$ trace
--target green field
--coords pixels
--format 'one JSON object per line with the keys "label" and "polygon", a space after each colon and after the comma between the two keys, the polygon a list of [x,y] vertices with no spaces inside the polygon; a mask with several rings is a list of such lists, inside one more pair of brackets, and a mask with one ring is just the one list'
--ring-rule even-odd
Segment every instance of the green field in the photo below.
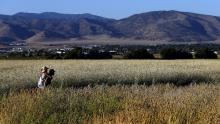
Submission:
{"label": "green field", "polygon": [[[27,124],[34,123],[71,123],[126,123],[147,123],[158,124],[162,123],[175,124],[183,124],[187,123],[192,124],[218,124],[220,121],[220,60],[24,60],[0,60],[0,123],[6,124],[23,123]],[[37,90],[35,89],[40,73],[40,67],[45,66],[54,68],[56,72],[52,85],[44,90]]]}

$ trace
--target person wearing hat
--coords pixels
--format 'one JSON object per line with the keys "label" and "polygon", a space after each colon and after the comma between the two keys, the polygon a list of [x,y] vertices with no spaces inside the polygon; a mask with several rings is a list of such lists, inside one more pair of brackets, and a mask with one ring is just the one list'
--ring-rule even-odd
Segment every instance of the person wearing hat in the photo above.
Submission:
{"label": "person wearing hat", "polygon": [[48,76],[48,70],[49,68],[45,66],[41,68],[41,73],[38,83],[38,88],[43,89],[44,89],[46,85],[46,81]]}

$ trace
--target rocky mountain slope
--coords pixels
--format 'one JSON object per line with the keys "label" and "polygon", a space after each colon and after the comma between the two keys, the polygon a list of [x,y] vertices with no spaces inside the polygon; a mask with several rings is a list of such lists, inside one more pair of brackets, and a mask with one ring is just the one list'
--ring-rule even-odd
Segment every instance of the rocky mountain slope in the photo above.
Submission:
{"label": "rocky mountain slope", "polygon": [[18,13],[12,16],[6,15],[0,15],[0,43],[7,43],[19,41],[34,41],[45,42],[48,40],[65,40],[73,38],[80,38],[88,36],[98,36],[105,35],[114,38],[132,39],[137,40],[155,41],[180,42],[194,42],[192,41],[201,42],[214,41],[220,39],[220,18],[218,17],[198,14],[184,12],[172,11],[156,11],[147,13],[137,14],[120,20],[116,20],[93,15],[89,14],[63,14],[48,12],[39,14],[33,13]]}

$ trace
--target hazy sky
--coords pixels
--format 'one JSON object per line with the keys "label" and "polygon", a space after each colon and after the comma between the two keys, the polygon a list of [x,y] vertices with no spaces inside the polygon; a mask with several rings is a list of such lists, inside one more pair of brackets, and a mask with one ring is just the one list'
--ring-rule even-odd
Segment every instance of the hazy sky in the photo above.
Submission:
{"label": "hazy sky", "polygon": [[89,13],[98,15],[111,18],[115,18],[117,19],[129,16],[133,14],[151,11],[166,10],[174,10],[192,12],[207,14],[220,16],[220,0],[0,0],[0,14],[13,14],[19,12],[37,12],[35,13],[44,12],[54,12],[74,14]]}

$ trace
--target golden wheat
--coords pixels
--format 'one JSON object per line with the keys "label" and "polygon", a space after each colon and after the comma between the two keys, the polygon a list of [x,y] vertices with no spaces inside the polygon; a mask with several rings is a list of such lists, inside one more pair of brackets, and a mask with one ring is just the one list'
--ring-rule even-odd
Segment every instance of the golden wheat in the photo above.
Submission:
{"label": "golden wheat", "polygon": [[107,60],[109,61],[101,60],[93,60],[95,61],[87,60],[68,60],[70,61],[61,60],[57,61],[53,60],[29,60],[24,61],[20,60],[14,60],[8,61],[0,60],[0,85],[13,85],[17,84],[26,85],[23,83],[30,84],[36,84],[39,77],[39,71],[41,67],[45,65],[54,68],[56,71],[55,81],[59,81],[59,83],[65,82],[69,78],[73,83],[82,82],[97,82],[103,83],[107,82],[116,83],[126,82],[131,83],[137,83],[147,81],[158,81],[168,80],[172,78],[181,78],[181,76],[188,78],[193,78],[193,76],[198,76],[198,78],[204,78],[211,79],[215,81],[220,81],[220,60],[178,60],[172,61],[150,60],[146,61],[142,60],[131,61],[127,60]]}
{"label": "golden wheat", "polygon": [[[159,124],[218,124],[220,121],[220,60],[175,60],[171,61],[165,60],[107,60],[70,60],[66,61],[62,60],[28,60],[24,61],[20,60],[0,60],[0,123],[7,124],[22,123],[20,124],[40,123],[65,123],[69,124],[76,123],[89,123],[100,124],[104,123],[121,124],[136,123]],[[43,65],[50,66],[56,70],[56,73],[52,87],[42,90],[30,89],[29,85],[35,87],[39,76],[39,70]],[[192,84],[187,86],[181,87],[175,85],[180,82],[185,82],[189,81],[192,83],[203,83],[201,84]],[[86,86],[87,87],[76,89],[71,86]],[[95,84],[94,87],[89,85],[90,83]],[[209,82],[213,84],[204,84]],[[149,86],[143,84],[152,84]],[[121,85],[119,84],[130,84],[128,85]]]}

